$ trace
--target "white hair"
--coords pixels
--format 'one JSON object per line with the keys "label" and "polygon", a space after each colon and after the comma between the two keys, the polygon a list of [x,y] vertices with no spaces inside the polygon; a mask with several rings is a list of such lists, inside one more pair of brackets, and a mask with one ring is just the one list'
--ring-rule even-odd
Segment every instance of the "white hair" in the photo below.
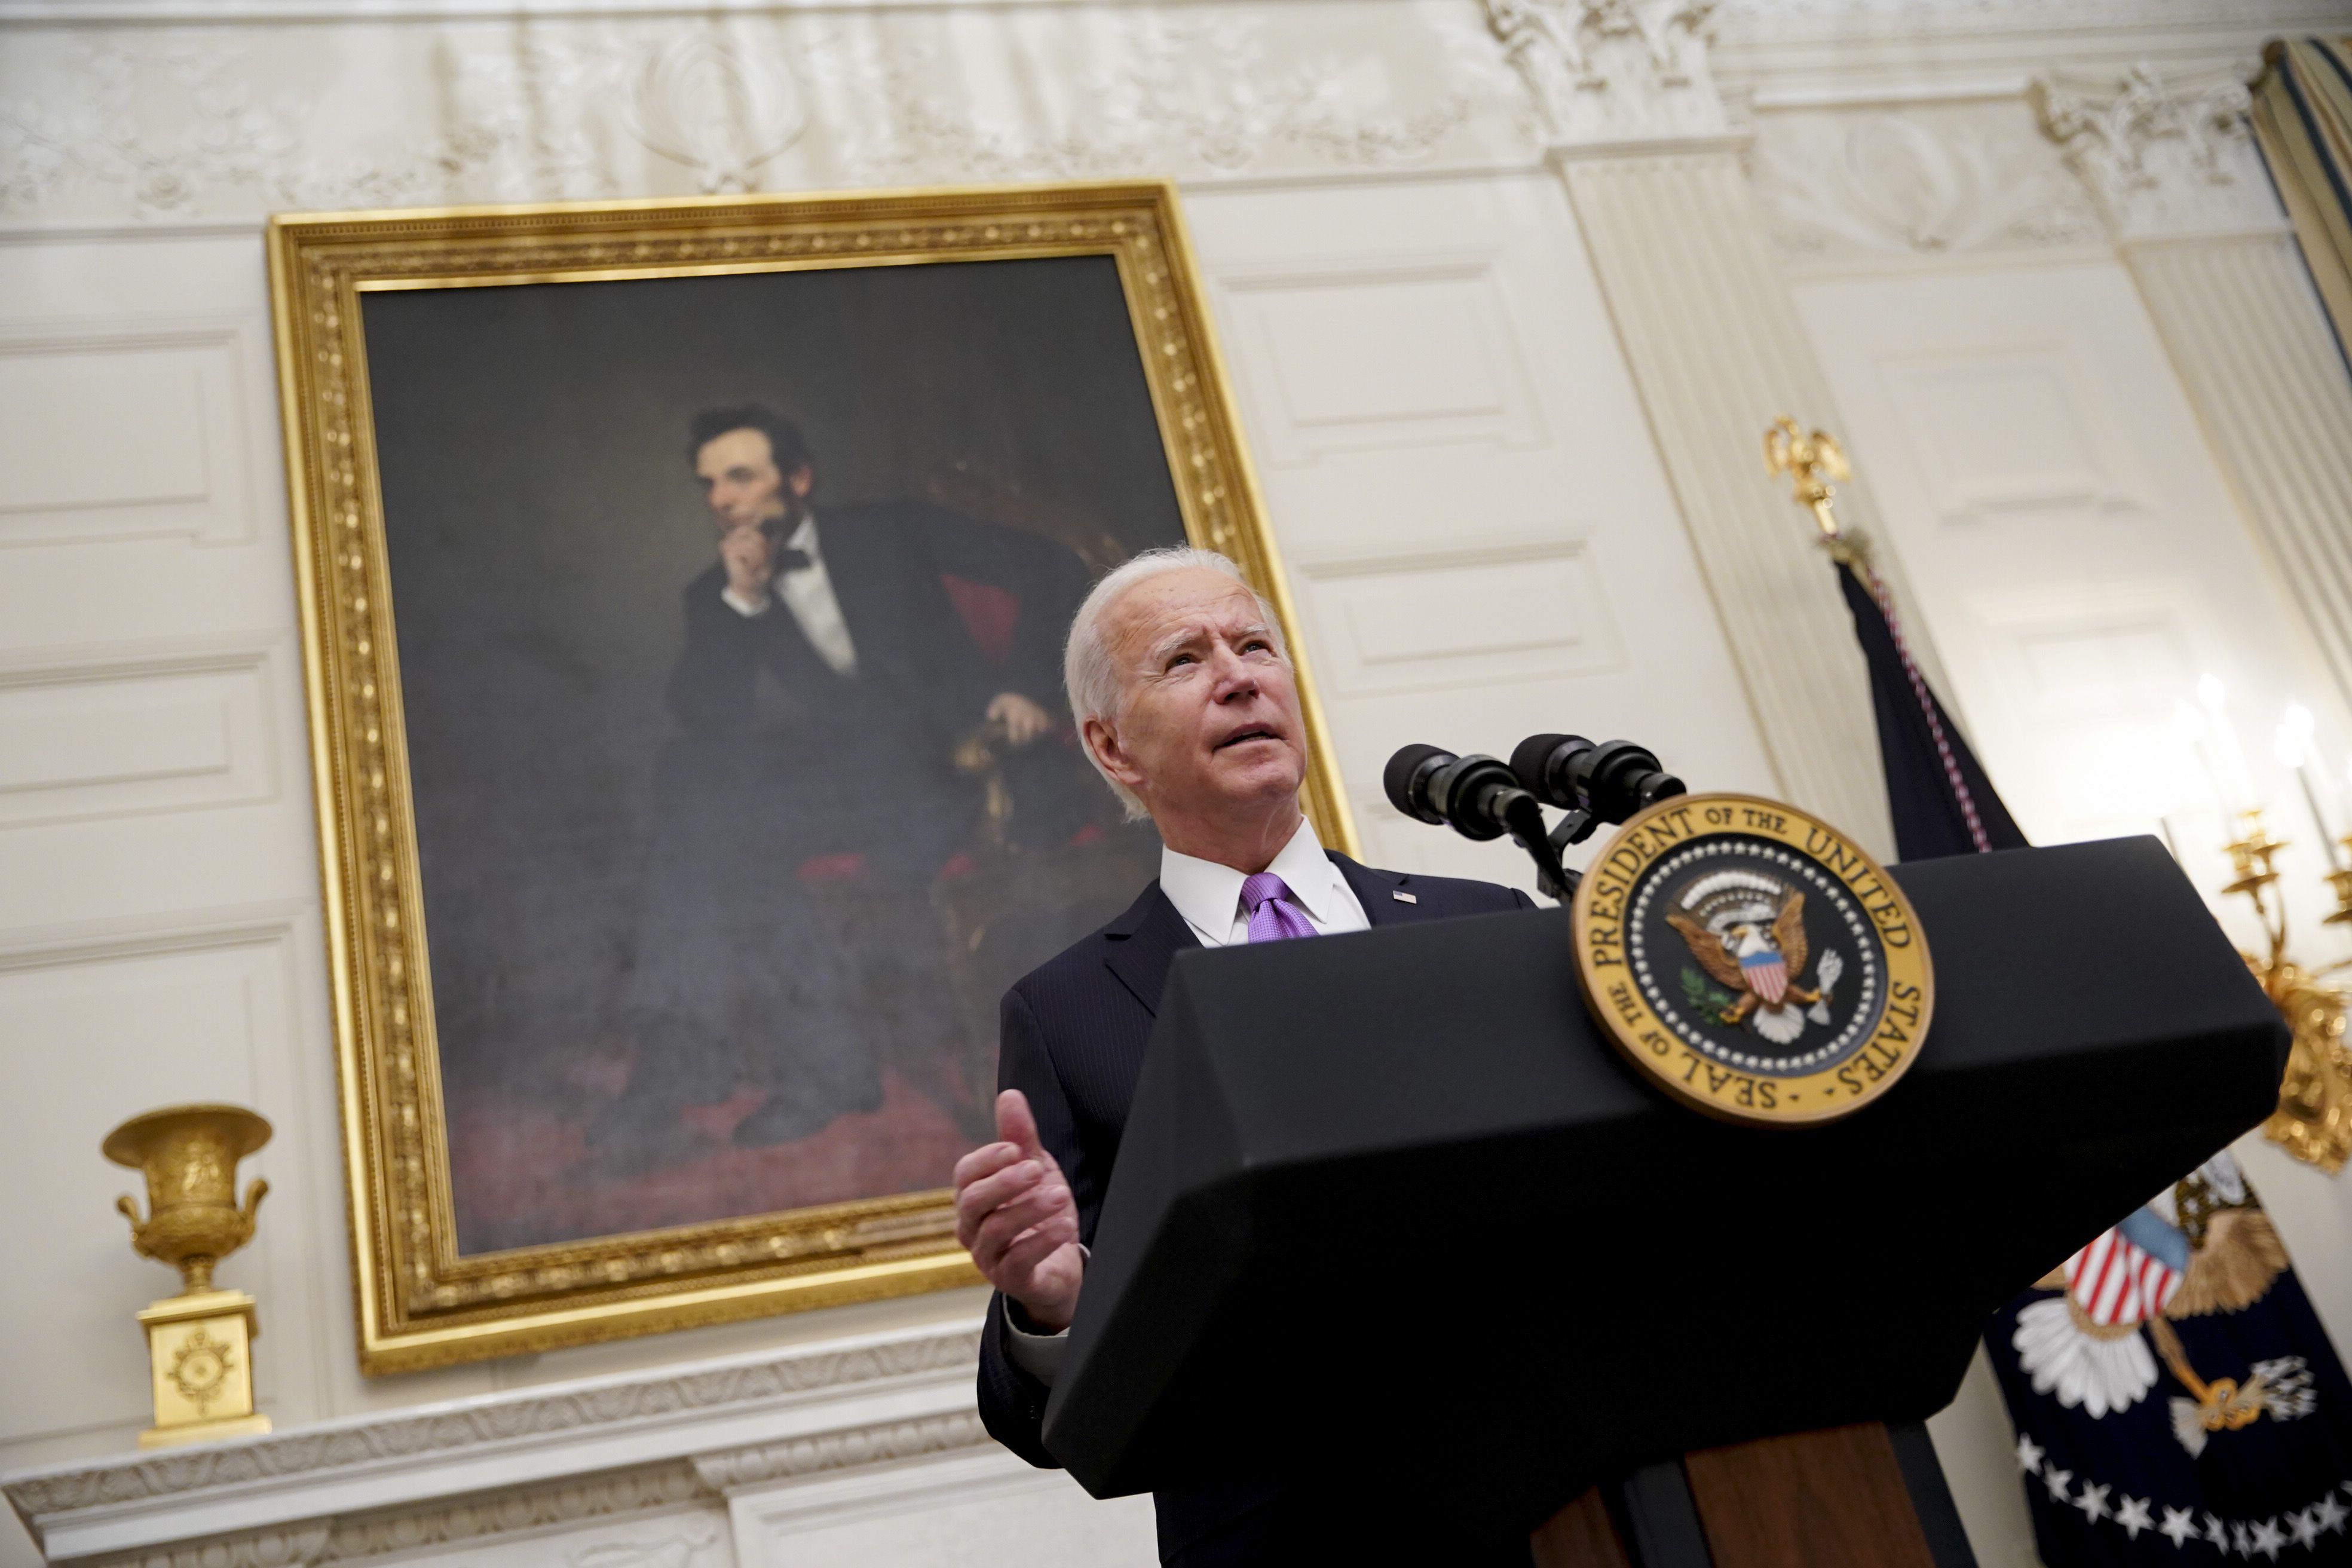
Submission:
{"label": "white hair", "polygon": [[[1128,820],[1139,820],[1149,814],[1138,795],[1111,775],[1085,733],[1087,720],[1098,717],[1116,725],[1123,705],[1124,683],[1103,635],[1103,623],[1111,606],[1131,588],[1151,578],[1183,569],[1218,572],[1245,587],[1250,587],[1239,565],[1218,552],[1187,546],[1169,546],[1144,550],[1098,580],[1076,613],[1066,647],[1065,671],[1066,696],[1087,758],[1124,805]],[[1250,589],[1277,648],[1283,646],[1282,633],[1272,607],[1264,595]]]}

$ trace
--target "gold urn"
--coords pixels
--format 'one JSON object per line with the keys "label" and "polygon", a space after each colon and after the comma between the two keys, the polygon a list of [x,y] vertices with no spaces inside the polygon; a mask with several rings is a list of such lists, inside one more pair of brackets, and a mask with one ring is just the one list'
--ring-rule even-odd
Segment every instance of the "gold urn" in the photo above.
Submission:
{"label": "gold urn", "polygon": [[235,1185],[236,1163],[266,1144],[273,1132],[267,1120],[243,1108],[215,1103],[162,1108],[134,1118],[110,1131],[100,1147],[107,1159],[144,1173],[149,1211],[143,1221],[132,1196],[121,1196],[116,1206],[131,1222],[134,1250],[180,1269],[184,1290],[142,1310],[138,1318],[148,1333],[156,1425],[139,1438],[147,1447],[268,1431],[269,1418],[255,1412],[249,1347],[258,1332],[254,1299],[243,1291],[215,1289],[211,1275],[220,1260],[252,1238],[258,1203],[268,1191],[266,1180],[253,1179],[239,1206]]}

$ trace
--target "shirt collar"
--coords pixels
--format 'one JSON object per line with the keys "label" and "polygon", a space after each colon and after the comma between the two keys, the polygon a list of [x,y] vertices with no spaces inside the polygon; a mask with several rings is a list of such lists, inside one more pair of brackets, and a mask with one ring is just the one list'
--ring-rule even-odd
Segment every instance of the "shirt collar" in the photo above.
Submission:
{"label": "shirt collar", "polygon": [[808,554],[813,562],[819,561],[816,520],[813,510],[804,513],[802,521],[784,542],[786,548],[801,551]]}
{"label": "shirt collar", "polygon": [[[1222,942],[1239,917],[1241,894],[1246,873],[1227,866],[1162,847],[1160,888],[1190,926]],[[1303,817],[1297,831],[1267,868],[1287,884],[1293,898],[1318,923],[1330,923],[1341,907],[1337,889],[1339,871],[1325,854],[1310,822]]]}

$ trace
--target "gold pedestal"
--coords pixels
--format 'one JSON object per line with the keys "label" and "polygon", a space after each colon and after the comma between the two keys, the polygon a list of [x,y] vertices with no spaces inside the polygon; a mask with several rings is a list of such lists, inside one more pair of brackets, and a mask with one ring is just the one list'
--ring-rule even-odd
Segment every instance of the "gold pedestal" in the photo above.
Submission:
{"label": "gold pedestal", "polygon": [[268,1416],[255,1412],[249,1345],[258,1333],[254,1298],[240,1290],[208,1290],[163,1299],[136,1314],[148,1336],[156,1426],[140,1434],[139,1446],[148,1447],[268,1432],[272,1428]]}
{"label": "gold pedestal", "polygon": [[204,1104],[165,1108],[134,1118],[109,1133],[101,1151],[110,1161],[144,1171],[150,1208],[144,1220],[129,1194],[118,1199],[118,1209],[131,1222],[134,1250],[180,1268],[184,1293],[157,1301],[136,1314],[148,1337],[155,1426],[139,1436],[142,1448],[268,1432],[271,1422],[255,1410],[251,1345],[258,1331],[254,1299],[244,1291],[215,1289],[212,1276],[218,1262],[249,1240],[267,1183],[257,1178],[248,1187],[242,1209],[236,1203],[235,1176],[237,1161],[266,1144],[272,1131],[266,1120],[240,1107]]}

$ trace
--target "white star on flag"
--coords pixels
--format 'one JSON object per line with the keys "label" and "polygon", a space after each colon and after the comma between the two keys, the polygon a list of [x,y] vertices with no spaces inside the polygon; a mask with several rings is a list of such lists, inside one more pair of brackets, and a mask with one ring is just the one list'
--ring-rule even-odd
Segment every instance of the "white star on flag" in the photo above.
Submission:
{"label": "white star on flag", "polygon": [[2187,1541],[2198,1535],[2199,1531],[2190,1510],[2168,1507],[2165,1509],[2165,1519],[2158,1531],[2172,1541],[2177,1549],[2184,1549]]}
{"label": "white star on flag", "polygon": [[2150,1500],[2126,1498],[2118,1506],[2116,1512],[2116,1522],[2126,1531],[2127,1538],[2135,1541],[2141,1530],[2154,1528]]}
{"label": "white star on flag", "polygon": [[2324,1531],[2343,1531],[2347,1517],[2347,1510],[2331,1493],[2324,1496],[2314,1508],[2315,1520]]}
{"label": "white star on flag", "polygon": [[2033,1442],[2029,1435],[2021,1434],[2018,1440],[2016,1454],[2021,1470],[2026,1473],[2039,1473],[2046,1450]]}
{"label": "white star on flag", "polygon": [[2306,1549],[2313,1549],[2322,1531],[2315,1519],[2315,1509],[2306,1508],[2288,1516],[2289,1525],[2296,1543]]}
{"label": "white star on flag", "polygon": [[2084,1513],[2087,1521],[2095,1523],[2111,1511],[2106,1501],[2107,1495],[2112,1489],[2109,1485],[2092,1485],[2086,1481],[2074,1502],[2075,1507]]}
{"label": "white star on flag", "polygon": [[2230,1540],[2224,1527],[2224,1521],[2218,1516],[2208,1511],[2205,1515],[2203,1539],[2226,1556],[2231,1550]]}
{"label": "white star on flag", "polygon": [[2250,1551],[2262,1552],[2267,1559],[2275,1562],[2281,1550],[2286,1543],[2274,1518],[2253,1525],[2250,1542]]}
{"label": "white star on flag", "polygon": [[2054,1501],[2068,1501],[2069,1488],[2072,1479],[2072,1471],[2053,1467],[2043,1471],[2043,1478],[2049,1497]]}

